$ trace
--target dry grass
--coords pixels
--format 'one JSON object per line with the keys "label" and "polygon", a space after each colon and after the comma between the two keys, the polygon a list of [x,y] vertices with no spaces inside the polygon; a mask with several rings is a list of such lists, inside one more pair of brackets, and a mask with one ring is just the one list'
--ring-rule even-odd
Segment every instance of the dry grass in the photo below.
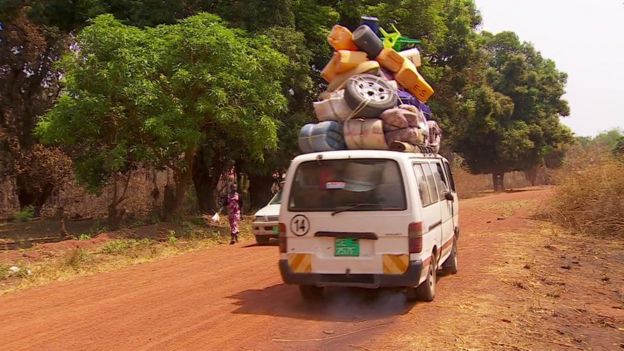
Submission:
{"label": "dry grass", "polygon": [[[169,257],[181,255],[190,252],[225,244],[229,243],[229,236],[209,228],[187,222],[183,224],[180,232],[170,231],[166,240],[160,241],[149,239],[116,239],[108,241],[97,247],[86,249],[72,249],[57,257],[53,257],[32,263],[17,262],[13,264],[19,267],[24,274],[16,275],[9,274],[8,269],[11,265],[0,265],[0,295],[37,286],[43,285],[56,281],[65,281],[102,272],[107,272],[138,264],[160,260]],[[252,239],[250,219],[248,219],[241,223],[241,235],[243,240]]]}
{"label": "dry grass", "polygon": [[571,230],[583,233],[624,237],[624,163],[614,159],[607,154],[581,155],[567,164],[559,174],[557,181],[558,185],[549,207],[543,213],[556,223]]}
{"label": "dry grass", "polygon": [[537,200],[519,200],[515,201],[506,201],[495,203],[485,205],[481,207],[483,210],[494,213],[500,217],[509,217],[521,209],[526,209],[533,210],[537,204]]}
{"label": "dry grass", "polygon": [[[482,196],[489,193],[492,193],[493,189],[492,178],[491,174],[480,174],[476,175],[470,173],[460,166],[453,166],[453,174],[457,190],[460,198],[464,199]],[[504,180],[506,189],[512,189],[525,188],[531,186],[530,182],[526,178],[523,172],[510,172],[505,174]],[[549,170],[541,169],[538,174],[537,185],[541,185],[548,184],[549,180]]]}

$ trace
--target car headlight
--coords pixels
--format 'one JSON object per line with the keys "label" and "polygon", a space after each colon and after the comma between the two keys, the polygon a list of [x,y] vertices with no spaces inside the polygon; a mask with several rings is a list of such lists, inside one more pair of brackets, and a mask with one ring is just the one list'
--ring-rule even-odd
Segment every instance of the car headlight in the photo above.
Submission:
{"label": "car headlight", "polygon": [[267,221],[266,216],[254,216],[254,221],[259,222],[265,222]]}

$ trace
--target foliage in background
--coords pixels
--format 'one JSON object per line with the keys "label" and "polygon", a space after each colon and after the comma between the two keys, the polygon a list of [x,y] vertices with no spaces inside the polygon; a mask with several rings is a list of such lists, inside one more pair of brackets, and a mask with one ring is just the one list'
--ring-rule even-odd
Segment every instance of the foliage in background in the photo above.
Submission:
{"label": "foliage in background", "polygon": [[60,88],[58,83],[59,75],[52,67],[62,54],[68,42],[68,36],[53,28],[43,28],[28,17],[27,1],[3,0],[0,4],[0,71],[0,181],[10,178],[15,179],[20,207],[33,206],[37,215],[41,208],[51,195],[61,187],[69,169],[66,164],[67,158],[57,149],[42,147],[32,132],[39,117],[56,102]]}
{"label": "foliage in background", "polygon": [[[268,200],[272,172],[287,166],[288,160],[298,152],[296,141],[298,129],[305,123],[313,121],[311,103],[325,86],[319,75],[320,69],[329,61],[331,49],[325,37],[336,22],[355,29],[362,15],[377,16],[386,30],[394,22],[404,35],[422,40],[423,66],[419,69],[437,92],[430,102],[436,119],[444,128],[443,152],[448,156],[453,151],[462,153],[466,160],[479,158],[470,169],[474,172],[492,172],[492,167],[481,165],[492,159],[492,154],[483,154],[483,148],[494,151],[502,170],[531,168],[561,154],[568,134],[555,120],[553,110],[565,116],[567,106],[559,99],[566,76],[557,71],[552,62],[542,59],[535,50],[510,33],[494,36],[477,32],[481,17],[473,0],[412,0],[390,1],[356,0],[345,1],[277,0],[210,1],[98,0],[79,1],[61,0],[0,0],[0,17],[7,22],[7,28],[18,28],[32,36],[16,36],[15,45],[23,45],[37,38],[46,41],[35,48],[47,50],[44,56],[7,53],[18,67],[37,63],[27,57],[43,58],[35,77],[49,77],[45,84],[30,84],[28,94],[44,98],[44,111],[57,99],[59,73],[51,67],[63,51],[68,52],[74,33],[82,41],[86,35],[80,32],[98,15],[109,13],[126,26],[132,26],[144,37],[133,50],[130,43],[119,43],[118,50],[111,50],[112,61],[142,52],[143,59],[130,60],[127,67],[116,65],[118,72],[126,71],[139,78],[137,83],[103,97],[119,101],[105,108],[115,108],[120,115],[145,112],[145,106],[152,104],[150,113],[166,110],[173,112],[167,119],[196,108],[205,108],[191,95],[180,96],[176,86],[203,68],[185,67],[166,79],[154,75],[156,67],[164,62],[154,58],[167,50],[188,60],[187,42],[165,43],[168,39],[151,41],[147,39],[158,25],[166,24],[173,28],[182,28],[176,22],[205,11],[218,15],[232,27],[244,29],[253,43],[260,34],[269,38],[268,45],[288,58],[280,76],[263,74],[258,81],[274,80],[286,101],[284,107],[269,112],[276,132],[265,135],[262,129],[253,134],[256,139],[266,138],[268,147],[252,149],[256,157],[247,157],[251,146],[230,135],[221,135],[210,127],[189,132],[173,131],[186,141],[196,138],[195,151],[183,150],[180,160],[171,160],[171,155],[190,144],[182,142],[159,153],[151,152],[147,147],[121,143],[119,147],[105,146],[108,160],[85,166],[90,179],[105,179],[98,183],[111,183],[114,194],[109,213],[120,216],[129,171],[139,166],[163,167],[161,160],[169,158],[168,163],[193,164],[190,168],[178,167],[176,184],[164,189],[170,210],[184,197],[191,173],[199,209],[204,212],[214,210],[215,189],[219,176],[233,165],[249,175],[251,200],[256,206]],[[39,107],[27,113],[15,113],[5,125],[22,125],[22,134],[32,136],[32,129],[42,112]],[[27,188],[28,182],[20,182],[17,188],[38,193],[29,198],[45,199],[45,186]],[[5,152],[10,144],[4,135],[17,135],[0,124],[0,153]],[[105,75],[92,82],[94,86],[102,78],[110,84],[129,77]],[[118,109],[137,97],[141,90],[146,90],[143,98],[128,109]],[[14,175],[14,159],[5,157],[7,174]],[[123,138],[153,142],[133,132]],[[2,91],[0,101],[11,101],[11,91]],[[122,31],[131,42],[137,38],[124,27]],[[148,77],[147,82],[165,83],[162,88],[151,86],[141,77]],[[79,44],[73,49],[88,50],[88,45]],[[110,34],[102,33],[102,38],[109,42]],[[25,173],[24,180],[33,179],[31,173]],[[24,196],[23,205],[33,201]],[[483,140],[483,144],[475,145],[474,139]],[[241,130],[236,127],[229,130],[234,134]],[[476,121],[477,130],[467,123]],[[251,84],[240,91],[256,88]],[[177,99],[159,98],[168,95]],[[236,71],[231,76],[246,73]],[[100,184],[91,189],[102,189]],[[172,61],[164,65],[181,63]],[[223,112],[239,111],[235,108]],[[110,161],[124,159],[122,163]]]}
{"label": "foliage in background", "polygon": [[13,214],[13,219],[19,222],[27,222],[31,221],[34,217],[35,212],[33,206],[27,206],[25,207],[19,211],[18,211]]}
{"label": "foliage in background", "polygon": [[[222,143],[252,159],[262,159],[265,150],[276,149],[278,121],[273,116],[285,108],[286,101],[281,92],[281,79],[286,62],[285,57],[271,47],[269,40],[263,36],[250,37],[243,31],[230,29],[215,15],[199,14],[172,25],[164,25],[143,30],[122,24],[110,15],[101,15],[78,35],[78,50],[65,56],[60,66],[65,73],[63,94],[58,103],[38,125],[38,134],[48,143],[63,145],[74,159],[78,178],[96,192],[120,174],[125,175],[142,164],[158,168],[167,167],[174,171],[175,191],[164,213],[173,215],[179,210],[191,180],[193,162],[200,143]],[[125,191],[110,204],[114,208],[124,200]]]}
{"label": "foliage in background", "polygon": [[553,61],[544,58],[530,44],[520,41],[516,34],[509,32],[503,32],[495,35],[485,32],[482,36],[484,52],[488,62],[483,68],[483,84],[467,94],[468,103],[461,108],[464,117],[457,121],[456,136],[453,140],[454,150],[462,156],[467,163],[470,170],[475,173],[492,173],[495,190],[503,190],[504,173],[516,170],[527,170],[543,164],[546,156],[572,142],[572,132],[560,123],[559,118],[570,114],[567,102],[562,100],[567,74],[558,71]]}

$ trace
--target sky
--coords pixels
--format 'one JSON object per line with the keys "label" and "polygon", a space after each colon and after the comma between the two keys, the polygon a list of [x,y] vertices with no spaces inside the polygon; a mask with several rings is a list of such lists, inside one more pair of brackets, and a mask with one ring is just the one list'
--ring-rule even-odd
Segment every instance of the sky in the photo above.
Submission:
{"label": "sky", "polygon": [[507,30],[517,33],[521,40],[529,42],[545,57],[553,60],[559,70],[569,74],[564,99],[569,102],[571,111],[570,116],[562,118],[562,122],[571,128],[577,136],[594,136],[600,132],[614,128],[624,128],[624,0],[475,0],[482,17],[481,29],[495,33]]}

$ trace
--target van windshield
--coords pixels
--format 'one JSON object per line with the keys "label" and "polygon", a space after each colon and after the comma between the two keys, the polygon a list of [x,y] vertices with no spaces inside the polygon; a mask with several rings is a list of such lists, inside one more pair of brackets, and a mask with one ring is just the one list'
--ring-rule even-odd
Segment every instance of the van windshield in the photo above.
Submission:
{"label": "van windshield", "polygon": [[402,178],[396,161],[383,159],[349,159],[347,160],[331,160],[309,161],[300,164],[296,171],[290,193],[288,204],[289,211],[310,211],[370,211],[393,210],[406,210],[405,193]]}
{"label": "van windshield", "polygon": [[281,204],[281,200],[282,190],[280,189],[274,196],[271,200],[270,199],[269,205],[273,205],[277,204],[277,205]]}

